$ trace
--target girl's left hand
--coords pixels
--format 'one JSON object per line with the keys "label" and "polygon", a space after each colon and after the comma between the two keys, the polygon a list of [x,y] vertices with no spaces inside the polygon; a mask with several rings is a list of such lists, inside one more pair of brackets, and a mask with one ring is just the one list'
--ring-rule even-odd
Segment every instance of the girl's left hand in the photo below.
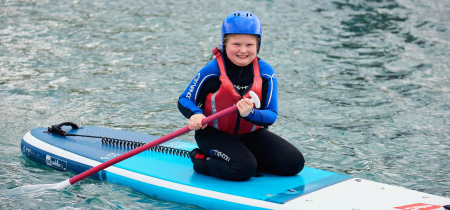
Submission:
{"label": "girl's left hand", "polygon": [[242,117],[246,117],[252,112],[253,108],[253,104],[251,100],[247,98],[243,98],[245,99],[241,99],[236,105],[238,109],[241,116]]}

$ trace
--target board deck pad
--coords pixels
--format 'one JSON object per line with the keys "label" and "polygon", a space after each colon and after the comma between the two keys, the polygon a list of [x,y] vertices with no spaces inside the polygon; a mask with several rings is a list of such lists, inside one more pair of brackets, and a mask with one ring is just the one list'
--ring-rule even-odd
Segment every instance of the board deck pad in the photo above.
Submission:
{"label": "board deck pad", "polygon": [[[135,156],[114,165],[114,166],[145,175],[181,184],[234,195],[276,203],[284,203],[290,200],[351,178],[351,176],[305,167],[302,172],[295,176],[279,176],[266,173],[260,173],[264,176],[258,177],[252,177],[249,181],[239,182],[223,180],[217,178],[196,173],[189,158],[155,151],[146,151]],[[132,148],[107,144],[103,144],[100,138],[81,137],[73,136],[64,137],[53,134],[46,133],[47,128],[41,127],[31,130],[31,135],[49,144],[57,147],[96,161],[103,162],[132,150]],[[98,136],[147,143],[160,137],[150,135],[106,128],[93,127],[85,126],[79,129],[72,129],[68,126],[63,126],[63,130],[71,134]],[[192,143],[176,140],[172,140],[161,145],[184,150],[192,150],[198,146]],[[57,164],[47,164],[56,169],[63,170],[64,166]],[[107,181],[104,172],[97,175],[100,180]],[[31,147],[31,145],[25,145],[25,147]],[[72,171],[76,173],[81,173],[78,171]]]}

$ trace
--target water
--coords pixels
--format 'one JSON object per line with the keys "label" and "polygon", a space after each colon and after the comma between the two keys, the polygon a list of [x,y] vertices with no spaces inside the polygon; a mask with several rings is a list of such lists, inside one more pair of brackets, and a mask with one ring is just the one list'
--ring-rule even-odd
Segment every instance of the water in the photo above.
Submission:
{"label": "water", "polygon": [[[0,0],[0,183],[0,191],[24,185],[56,183],[75,176],[36,165],[21,155],[20,141],[24,134],[34,128],[69,121],[82,125],[107,127],[162,136],[187,125],[187,120],[177,111],[177,98],[195,74],[206,62],[211,54],[210,50],[220,42],[220,29],[223,18],[232,11],[247,10],[257,14],[263,24],[263,46],[260,57],[275,67],[279,82],[279,118],[270,130],[286,138],[305,154],[307,166],[345,174],[442,196],[450,197],[449,161],[450,57],[450,2],[445,0],[414,0],[330,1],[325,0],[295,1],[193,1],[152,1],[136,0],[128,1]],[[170,202],[151,197],[122,186],[85,179],[80,184],[61,191],[46,191],[28,195],[0,196],[0,207],[11,209],[193,209],[197,207]],[[178,138],[193,143],[193,133]]]}

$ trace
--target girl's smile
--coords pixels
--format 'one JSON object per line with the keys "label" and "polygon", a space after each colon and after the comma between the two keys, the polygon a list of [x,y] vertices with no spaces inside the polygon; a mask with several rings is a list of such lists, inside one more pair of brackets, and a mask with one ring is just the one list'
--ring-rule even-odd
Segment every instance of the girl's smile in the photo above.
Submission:
{"label": "girl's smile", "polygon": [[244,34],[232,34],[227,40],[225,47],[227,56],[235,65],[240,66],[246,66],[252,62],[255,58],[257,53],[257,40],[254,35]]}

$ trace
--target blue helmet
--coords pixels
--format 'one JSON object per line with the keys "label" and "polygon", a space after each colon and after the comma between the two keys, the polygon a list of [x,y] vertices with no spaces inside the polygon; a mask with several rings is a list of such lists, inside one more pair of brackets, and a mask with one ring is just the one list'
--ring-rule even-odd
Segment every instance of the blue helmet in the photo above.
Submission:
{"label": "blue helmet", "polygon": [[[224,19],[222,27],[222,45],[225,35],[230,34],[250,34],[257,35],[260,39],[262,36],[262,30],[260,21],[258,17],[251,12],[243,11],[238,11],[230,14]],[[261,42],[259,42],[258,50],[258,54],[261,45]]]}

